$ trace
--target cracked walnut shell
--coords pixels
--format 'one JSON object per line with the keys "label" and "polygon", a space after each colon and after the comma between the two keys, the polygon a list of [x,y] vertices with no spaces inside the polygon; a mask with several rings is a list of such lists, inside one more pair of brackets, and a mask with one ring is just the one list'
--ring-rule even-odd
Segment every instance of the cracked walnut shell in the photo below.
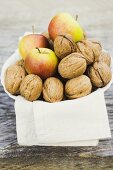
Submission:
{"label": "cracked walnut shell", "polygon": [[112,75],[110,69],[107,64],[106,64],[103,62],[95,62],[92,67],[91,65],[88,69],[88,74],[91,80],[93,85],[97,87],[102,87],[106,85],[110,82]]}
{"label": "cracked walnut shell", "polygon": [[83,74],[86,70],[87,64],[86,65],[86,60],[85,60],[83,55],[79,53],[73,53],[69,55],[61,60],[58,66],[58,71],[60,75],[64,78],[65,78],[69,79],[74,78]]}
{"label": "cracked walnut shell", "polygon": [[91,83],[90,78],[85,75],[81,75],[81,76],[68,80],[65,86],[65,92],[66,96],[70,99],[74,99],[82,97],[87,95],[91,93],[92,88],[92,84]]}
{"label": "cracked walnut shell", "polygon": [[44,83],[43,90],[43,97],[45,100],[46,101],[53,103],[51,102],[57,102],[62,100],[63,98],[63,84],[62,83],[59,79],[54,77],[49,77],[51,78],[46,79]]}
{"label": "cracked walnut shell", "polygon": [[67,34],[62,34],[60,35],[59,35],[55,38],[54,43],[54,50],[56,55],[61,59],[62,59],[68,55],[76,51],[75,44],[75,43],[72,38],[71,35]]}
{"label": "cracked walnut shell", "polygon": [[11,65],[13,66],[8,67],[6,71],[5,80],[5,86],[7,91],[12,94],[18,94],[19,92],[20,85],[26,74],[25,70],[21,66],[15,65]]}
{"label": "cracked walnut shell", "polygon": [[101,45],[98,41],[90,40],[83,40],[76,43],[76,51],[82,54],[86,60],[88,65],[89,64],[90,64],[94,62],[99,61],[99,57],[101,53],[102,49]]}
{"label": "cracked walnut shell", "polygon": [[26,76],[23,80],[20,87],[20,94],[26,99],[30,101],[34,101],[40,97],[42,90],[42,81],[40,77],[36,75],[32,74],[30,74]]}

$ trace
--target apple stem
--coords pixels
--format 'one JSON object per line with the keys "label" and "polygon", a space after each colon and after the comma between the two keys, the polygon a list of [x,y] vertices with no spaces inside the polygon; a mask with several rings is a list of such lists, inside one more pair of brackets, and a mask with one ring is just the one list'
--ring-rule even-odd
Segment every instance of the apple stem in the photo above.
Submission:
{"label": "apple stem", "polygon": [[40,54],[41,52],[37,46],[36,48],[39,52]]}
{"label": "apple stem", "polygon": [[33,35],[35,31],[34,26],[33,24],[32,29],[32,30]]}
{"label": "apple stem", "polygon": [[77,14],[75,19],[76,19],[77,22],[78,18],[78,16]]}

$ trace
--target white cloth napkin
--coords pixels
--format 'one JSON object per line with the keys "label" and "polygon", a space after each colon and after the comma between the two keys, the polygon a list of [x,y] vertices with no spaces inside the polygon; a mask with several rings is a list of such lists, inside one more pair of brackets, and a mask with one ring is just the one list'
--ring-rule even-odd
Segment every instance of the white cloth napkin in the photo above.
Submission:
{"label": "white cloth napkin", "polygon": [[[70,141],[70,138],[69,141],[59,142],[60,139],[58,138],[61,136],[56,136],[56,138],[54,140],[54,135],[53,137],[49,137],[49,142],[42,141],[42,142],[40,141],[42,137],[44,138],[44,134],[45,128],[44,131],[43,131],[42,127],[45,126],[43,117],[42,119],[40,113],[40,111],[42,115],[43,115],[42,111],[38,109],[35,113],[32,111],[36,109],[34,108],[38,106],[38,103],[41,108],[42,108],[40,100],[37,104],[35,103],[26,101],[23,97],[19,96],[18,96],[15,102],[16,123],[17,136],[18,144],[20,145],[27,146],[38,145],[55,146],[95,146],[98,144],[98,140],[94,139],[87,140],[83,141],[85,140]],[[37,129],[37,127],[36,127],[38,124],[41,125],[41,128]],[[57,138],[57,139],[58,142],[52,142]],[[38,118],[36,117],[34,116],[38,116]],[[43,134],[42,134],[42,130],[43,132]],[[77,131],[76,133],[78,133]],[[47,135],[46,133],[45,135]],[[47,125],[48,127],[48,124]],[[74,132],[74,129],[73,130]]]}
{"label": "white cloth napkin", "polygon": [[27,146],[36,145],[59,146],[94,146],[98,144],[98,139],[107,138],[111,136],[109,126],[104,96],[103,92],[98,91],[97,93],[93,93],[85,97],[75,100],[70,100],[63,102],[49,103],[40,101],[30,102],[26,101],[22,96],[18,96],[15,102],[16,123],[17,131],[17,137],[19,145],[29,145]]}

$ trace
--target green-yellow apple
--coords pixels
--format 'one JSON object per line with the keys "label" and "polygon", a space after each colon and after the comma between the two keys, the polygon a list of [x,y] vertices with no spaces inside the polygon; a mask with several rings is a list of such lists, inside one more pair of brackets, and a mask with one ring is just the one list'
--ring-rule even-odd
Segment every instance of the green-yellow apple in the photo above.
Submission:
{"label": "green-yellow apple", "polygon": [[25,59],[25,66],[26,70],[28,73],[29,74],[35,74],[39,76],[43,79],[45,79],[49,77],[54,75],[56,71],[58,63],[58,61],[57,57],[53,51],[47,48],[36,48],[34,49],[29,53]]}
{"label": "green-yellow apple", "polygon": [[26,57],[29,53],[29,52],[35,48],[49,48],[49,44],[48,40],[44,35],[38,34],[30,34],[25,36],[20,40],[19,45],[19,51],[20,55],[24,60]]}
{"label": "green-yellow apple", "polygon": [[52,19],[49,24],[48,29],[49,34],[50,38],[54,41],[54,40],[59,34],[66,33],[70,34],[73,38],[74,41],[76,42],[82,40],[84,38],[84,34],[82,29],[78,22],[76,21],[74,17],[67,13],[60,13],[58,14],[52,18]]}

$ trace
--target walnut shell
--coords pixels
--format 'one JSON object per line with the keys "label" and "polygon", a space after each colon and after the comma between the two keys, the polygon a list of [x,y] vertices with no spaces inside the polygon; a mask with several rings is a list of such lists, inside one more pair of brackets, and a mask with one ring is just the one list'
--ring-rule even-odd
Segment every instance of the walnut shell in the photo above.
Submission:
{"label": "walnut shell", "polygon": [[18,94],[19,92],[20,85],[26,74],[25,70],[21,66],[15,65],[13,65],[7,68],[9,69],[6,70],[5,81],[5,86],[7,91],[12,94]]}
{"label": "walnut shell", "polygon": [[92,67],[91,65],[88,70],[88,74],[91,80],[93,85],[97,87],[102,87],[106,85],[110,82],[112,75],[109,67],[108,66],[108,65],[103,62],[95,62]]}
{"label": "walnut shell", "polygon": [[105,62],[109,67],[111,63],[111,57],[109,53],[105,51],[102,51],[102,52],[99,57],[99,61]]}
{"label": "walnut shell", "polygon": [[22,59],[18,60],[15,64],[24,68],[24,61],[25,60]]}
{"label": "walnut shell", "polygon": [[90,78],[85,75],[82,75],[80,76],[67,81],[66,85],[65,86],[65,92],[66,96],[70,99],[74,99],[82,97],[87,95],[91,93],[92,88],[92,84],[91,83]]}
{"label": "walnut shell", "polygon": [[43,97],[45,100],[46,101],[53,103],[51,102],[57,102],[62,100],[63,98],[63,85],[61,81],[57,78],[53,77],[49,77],[51,78],[47,78],[44,83],[43,90]]}
{"label": "walnut shell", "polygon": [[86,60],[88,65],[89,64],[90,64],[94,62],[99,61],[99,57],[101,53],[102,49],[101,45],[98,41],[90,40],[83,40],[76,43],[76,51],[82,54]]}
{"label": "walnut shell", "polygon": [[20,87],[20,94],[28,100],[30,101],[34,101],[40,97],[42,90],[42,81],[40,77],[36,75],[32,74],[30,74],[26,76],[23,80]]}
{"label": "walnut shell", "polygon": [[69,55],[61,60],[58,66],[58,71],[60,75],[64,78],[65,78],[69,79],[74,78],[81,75],[85,72],[87,66],[86,61],[87,60],[85,60],[83,55],[79,53],[73,53]]}
{"label": "walnut shell", "polygon": [[54,43],[54,50],[56,55],[61,59],[62,59],[68,55],[76,51],[75,44],[75,43],[72,38],[71,35],[67,34],[62,34],[60,35],[59,35],[55,38]]}

